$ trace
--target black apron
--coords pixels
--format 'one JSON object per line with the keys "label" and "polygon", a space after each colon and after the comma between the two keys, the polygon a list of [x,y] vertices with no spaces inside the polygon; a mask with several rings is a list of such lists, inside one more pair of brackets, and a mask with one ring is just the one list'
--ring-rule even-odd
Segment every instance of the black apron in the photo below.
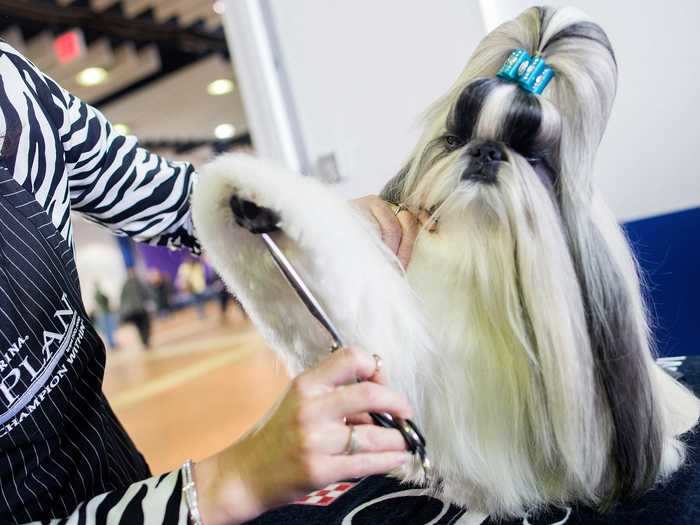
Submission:
{"label": "black apron", "polygon": [[148,467],[112,411],[102,391],[105,357],[104,345],[91,325],[82,303],[72,247],[63,239],[31,192],[19,185],[5,168],[0,167],[0,523],[18,523],[67,515],[83,502],[98,494],[120,488],[151,476]]}

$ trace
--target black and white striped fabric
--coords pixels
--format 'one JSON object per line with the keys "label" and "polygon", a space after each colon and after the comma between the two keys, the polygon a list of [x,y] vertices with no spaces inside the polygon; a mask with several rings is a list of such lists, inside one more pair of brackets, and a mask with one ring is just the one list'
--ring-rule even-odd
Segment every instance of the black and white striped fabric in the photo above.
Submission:
{"label": "black and white striped fabric", "polygon": [[118,134],[100,112],[71,95],[39,71],[25,58],[6,43],[0,42],[0,132],[3,162],[17,182],[34,195],[64,239],[72,244],[70,211],[76,211],[120,234],[153,244],[175,247],[187,247],[195,251],[199,249],[193,233],[189,204],[189,196],[196,176],[190,163],[169,162],[138,147],[136,137]]}
{"label": "black and white striped fabric", "polygon": [[80,298],[80,286],[74,261],[70,214],[73,209],[120,233],[156,244],[187,247],[198,252],[189,214],[189,197],[195,177],[192,167],[184,163],[170,163],[137,147],[136,139],[119,136],[99,112],[68,94],[9,46],[0,42],[0,296],[0,524],[40,521],[76,523],[186,523],[187,515],[181,496],[181,478],[179,470],[153,479],[146,464],[111,409],[102,391],[105,357],[104,347],[89,321]]}

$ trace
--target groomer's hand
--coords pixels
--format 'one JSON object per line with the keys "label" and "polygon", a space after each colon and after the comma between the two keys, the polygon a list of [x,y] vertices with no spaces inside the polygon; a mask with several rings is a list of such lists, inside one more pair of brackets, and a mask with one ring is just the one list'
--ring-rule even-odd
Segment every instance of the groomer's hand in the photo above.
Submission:
{"label": "groomer's hand", "polygon": [[[358,350],[344,349],[331,355],[316,368],[303,373],[295,379],[279,403],[255,429],[224,451],[195,465],[195,479],[198,489],[203,521],[207,525],[240,523],[251,519],[269,509],[291,501],[313,490],[337,481],[387,472],[405,463],[409,457],[403,438],[397,430],[383,428],[369,424],[368,412],[387,412],[402,418],[412,418],[412,410],[404,398],[383,385],[375,358]],[[352,427],[347,421],[354,421],[355,451],[349,455]],[[363,383],[356,383],[356,378],[363,379]]]}
{"label": "groomer's hand", "polygon": [[362,211],[376,223],[381,233],[381,238],[386,245],[398,258],[403,268],[407,268],[413,248],[414,243],[420,228],[418,217],[407,209],[402,209],[397,215],[395,207],[376,196],[367,196],[351,201],[354,207]]}

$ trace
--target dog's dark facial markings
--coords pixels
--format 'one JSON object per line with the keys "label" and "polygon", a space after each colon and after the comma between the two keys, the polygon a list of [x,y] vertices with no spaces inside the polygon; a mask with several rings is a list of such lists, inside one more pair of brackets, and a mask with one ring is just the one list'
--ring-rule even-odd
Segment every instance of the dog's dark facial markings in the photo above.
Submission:
{"label": "dog's dark facial markings", "polygon": [[466,144],[473,136],[477,123],[485,102],[493,90],[505,82],[499,78],[485,78],[476,80],[465,87],[453,107],[448,116],[446,124],[447,136],[453,136],[460,140],[462,145]]}
{"label": "dog's dark facial markings", "polygon": [[[497,130],[496,137],[488,137],[527,159],[533,167],[545,186],[552,191],[556,186],[557,170],[553,167],[557,165],[555,153],[558,149],[560,136],[543,133],[543,108],[537,96],[516,89],[510,96],[503,100],[508,105],[503,111],[489,116],[495,120],[493,128]],[[434,161],[451,152],[466,146],[468,151],[472,144],[486,138],[478,136],[477,126],[489,97],[493,95],[495,89],[508,84],[505,80],[499,78],[477,79],[465,87],[449,114],[446,124],[446,133],[436,141],[441,146],[443,153],[434,157]],[[476,167],[466,169],[463,180],[470,170],[477,171]],[[495,183],[492,173],[486,178]],[[507,156],[503,155],[502,161],[508,162]]]}
{"label": "dog's dark facial markings", "polygon": [[462,147],[465,145],[465,139],[455,134],[447,133],[442,138],[444,145],[444,149],[448,151],[453,151]]}
{"label": "dog's dark facial markings", "polygon": [[[486,105],[497,89],[512,86],[505,80],[497,77],[476,79],[464,88],[448,113],[445,124],[445,131],[428,144],[417,168],[418,173],[427,173],[435,164],[454,152],[464,149],[463,158],[469,162],[461,176],[462,180],[472,179],[482,183],[497,183],[496,174],[499,167],[510,161],[509,151],[515,152],[528,160],[548,190],[553,192],[556,187],[557,171],[554,167],[558,165],[554,152],[558,150],[560,136],[542,128],[543,117],[541,104],[535,95],[516,89],[503,98],[503,106],[497,111],[486,109],[491,114],[484,115]],[[473,161],[468,151],[471,146],[489,139],[498,144],[503,154],[498,164],[491,164],[487,167]],[[393,201],[399,201],[402,190],[408,166],[385,187],[383,195]],[[484,118],[494,119],[489,127],[495,131],[496,137],[479,137],[477,129]]]}
{"label": "dog's dark facial markings", "polygon": [[539,136],[542,120],[542,111],[540,103],[536,96],[518,89],[514,94],[509,108],[500,126],[498,139],[502,141],[519,154],[527,158],[537,158],[545,155],[546,146]]}
{"label": "dog's dark facial markings", "polygon": [[497,174],[500,166],[506,157],[506,153],[501,144],[493,141],[481,141],[477,142],[472,142],[466,149],[465,153],[469,161],[468,165],[461,176],[461,180],[465,180],[482,183],[493,184],[497,183]]}

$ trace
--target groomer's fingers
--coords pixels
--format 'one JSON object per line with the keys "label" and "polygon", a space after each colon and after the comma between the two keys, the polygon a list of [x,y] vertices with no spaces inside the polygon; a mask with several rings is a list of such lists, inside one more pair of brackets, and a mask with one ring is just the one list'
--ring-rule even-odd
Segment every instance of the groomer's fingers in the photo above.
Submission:
{"label": "groomer's fingers", "polygon": [[351,429],[354,428],[354,438],[356,445],[356,453],[402,451],[406,451],[406,444],[404,438],[398,430],[369,425],[355,424],[346,426],[341,423],[330,423],[321,427],[307,437],[306,447],[313,452],[333,455],[346,453],[350,437]]}
{"label": "groomer's fingers", "polygon": [[333,387],[353,383],[359,380],[365,380],[371,377],[376,371],[376,362],[372,355],[355,348],[343,348],[333,353],[325,359],[315,368],[306,372],[294,380],[302,385],[322,385],[328,387]]}
{"label": "groomer's fingers", "polygon": [[374,220],[380,230],[382,241],[398,258],[403,268],[407,267],[418,231],[418,218],[410,210],[402,209],[397,211],[396,207],[375,196],[368,196],[352,201],[353,205],[367,214]]}
{"label": "groomer's fingers", "polygon": [[382,240],[386,246],[390,249],[393,254],[398,254],[403,235],[404,235],[401,222],[390,205],[381,199],[377,198],[372,201],[371,212],[379,226]]}
{"label": "groomer's fingers", "polygon": [[395,214],[391,204],[376,196],[370,195],[351,201],[352,205],[362,212],[375,223],[380,234],[382,240],[392,253],[397,254],[400,245],[402,234],[401,224]]}
{"label": "groomer's fingers", "polygon": [[409,452],[383,452],[379,453],[362,453],[351,455],[339,455],[328,459],[326,464],[329,471],[334,470],[338,473],[342,473],[342,479],[349,479],[360,478],[371,475],[386,473],[408,462],[411,456]]}
{"label": "groomer's fingers", "polygon": [[345,417],[347,425],[353,424],[351,425],[373,425],[374,423],[371,417],[367,412],[362,414],[358,414],[350,416]]}
{"label": "groomer's fingers", "polygon": [[413,415],[410,405],[404,397],[384,386],[369,382],[363,382],[336,388],[333,392],[315,400],[314,409],[332,419],[342,420],[342,418],[365,412],[386,412],[403,419],[409,418]]}
{"label": "groomer's fingers", "polygon": [[386,375],[382,370],[375,369],[375,370],[374,374],[370,376],[367,380],[381,385],[388,385],[388,383]]}
{"label": "groomer's fingers", "polygon": [[412,252],[415,241],[419,231],[417,217],[407,210],[403,210],[396,216],[401,224],[402,235],[400,245],[396,254],[403,268],[407,268]]}

